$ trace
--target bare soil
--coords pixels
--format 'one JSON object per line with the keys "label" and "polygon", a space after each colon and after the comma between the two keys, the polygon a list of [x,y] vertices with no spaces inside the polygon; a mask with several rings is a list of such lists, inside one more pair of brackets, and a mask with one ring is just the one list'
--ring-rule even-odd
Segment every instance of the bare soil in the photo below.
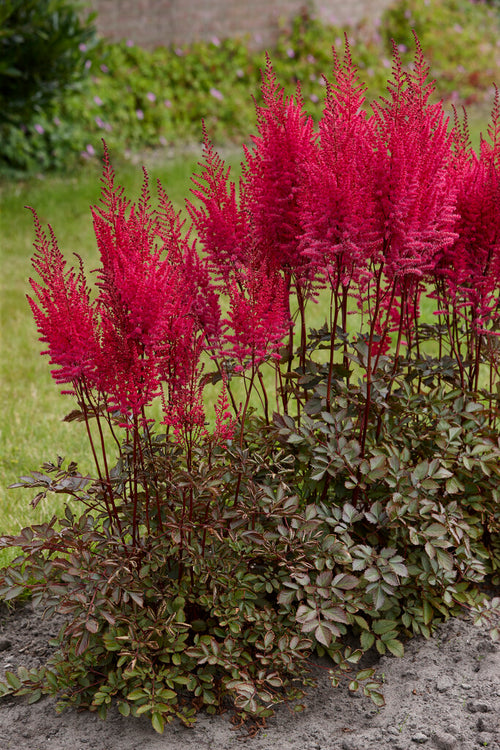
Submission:
{"label": "bare soil", "polygon": [[[103,722],[94,713],[69,710],[57,715],[54,700],[47,697],[30,706],[24,698],[6,697],[0,701],[0,749],[5,750],[225,750],[238,747],[256,750],[411,750],[421,745],[430,750],[472,750],[476,748],[500,749],[500,646],[491,640],[487,629],[475,627],[468,619],[455,618],[440,626],[431,639],[415,638],[406,645],[404,658],[383,657],[376,660],[378,675],[383,677],[386,706],[379,710],[367,699],[351,694],[345,685],[333,690],[328,679],[328,663],[317,659],[312,668],[319,684],[309,692],[306,712],[296,714],[286,705],[278,707],[275,717],[254,737],[230,724],[230,715],[211,716],[201,713],[194,728],[188,729],[178,724],[167,726],[163,735],[156,734],[146,719],[124,718],[114,709]],[[47,621],[28,604],[11,612],[0,610],[0,674],[24,664],[28,669],[42,664],[50,654],[49,639],[57,634],[60,624],[57,618]]]}

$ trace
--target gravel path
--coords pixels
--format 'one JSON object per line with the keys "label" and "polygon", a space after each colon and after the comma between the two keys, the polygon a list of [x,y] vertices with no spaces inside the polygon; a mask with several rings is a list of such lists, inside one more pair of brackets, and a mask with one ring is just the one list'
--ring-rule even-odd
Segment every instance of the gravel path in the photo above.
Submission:
{"label": "gravel path", "polygon": [[[257,750],[411,750],[421,746],[430,750],[472,750],[476,748],[500,749],[500,645],[492,642],[486,629],[476,627],[467,620],[453,619],[438,628],[432,640],[416,638],[408,643],[404,658],[384,657],[377,660],[378,675],[384,679],[385,708],[377,709],[366,698],[353,696],[345,686],[335,689],[330,686],[326,672],[327,662],[316,661],[314,669],[319,686],[309,692],[306,712],[296,715],[286,706],[280,706],[266,728],[252,738],[232,727],[228,715],[211,717],[201,713],[194,728],[187,729],[179,725],[167,726],[163,735],[157,735],[145,719],[124,718],[113,710],[104,723],[94,713],[67,711],[60,715],[55,713],[53,700],[47,698],[31,706],[23,699],[6,698],[0,701],[0,750],[227,750],[238,747]],[[28,605],[9,614],[0,610],[0,674],[6,669],[15,671],[20,664],[30,667],[43,663],[50,651],[47,642],[58,631],[58,620],[42,621],[38,613]]]}

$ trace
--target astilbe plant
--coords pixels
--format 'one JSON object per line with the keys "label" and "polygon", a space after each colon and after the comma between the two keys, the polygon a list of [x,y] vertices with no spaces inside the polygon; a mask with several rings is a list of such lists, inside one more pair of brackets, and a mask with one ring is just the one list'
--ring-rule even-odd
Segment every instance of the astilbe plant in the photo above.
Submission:
{"label": "astilbe plant", "polygon": [[[342,58],[334,50],[332,80],[325,79],[324,115],[316,133],[299,95],[286,99],[267,60],[253,146],[246,149],[238,186],[205,134],[204,153],[187,208],[193,225],[187,228],[159,184],[157,208],[153,208],[146,174],[138,204],[127,201],[105,154],[102,201],[91,211],[101,260],[93,290],[82,270],[68,269],[52,230],[46,235],[35,213],[36,249],[30,304],[56,379],[78,402],[66,419],[85,423],[98,476],[81,476],[75,464],[50,463],[15,485],[38,489],[36,503],[53,491],[69,497],[65,516],[1,539],[2,547],[20,547],[21,553],[0,577],[0,594],[9,601],[29,589],[35,601],[67,616],[54,658],[40,671],[8,673],[2,692],[58,693],[61,706],[71,703],[104,714],[114,698],[122,714],[148,715],[158,732],[176,716],[188,725],[201,706],[214,713],[230,703],[241,716],[262,723],[277,702],[300,697],[314,649],[331,656],[333,685],[371,648],[401,656],[405,638],[413,634],[429,635],[437,622],[468,607],[484,620],[496,609],[476,587],[483,581],[498,583],[500,556],[498,401],[494,391],[498,376],[498,266],[499,106],[497,95],[488,137],[477,156],[470,147],[466,125],[452,128],[439,103],[432,103],[428,69],[417,40],[413,69],[404,71],[396,49],[387,96],[374,103],[371,117],[364,109],[364,91],[347,42]],[[372,668],[358,673],[348,686],[384,703]],[[210,428],[204,391],[209,383],[220,388]],[[308,315],[318,309],[325,325],[307,330]],[[112,463],[107,435],[119,456]],[[423,304],[436,314],[423,317]]]}

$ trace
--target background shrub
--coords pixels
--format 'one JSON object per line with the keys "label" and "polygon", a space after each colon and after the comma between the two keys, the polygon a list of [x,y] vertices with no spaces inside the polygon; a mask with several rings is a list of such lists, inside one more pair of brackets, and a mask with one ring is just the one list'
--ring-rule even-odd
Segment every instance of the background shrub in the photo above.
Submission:
{"label": "background shrub", "polygon": [[83,83],[88,76],[85,53],[92,47],[96,39],[91,15],[83,21],[74,3],[67,0],[7,0],[0,10],[0,134],[1,138],[0,161],[3,165],[27,169],[35,165],[44,168],[58,163],[57,154],[51,154],[53,146],[49,123],[50,119],[56,116],[54,110],[55,102],[70,91],[81,90]]}
{"label": "background shrub", "polygon": [[[17,63],[26,73],[30,96],[23,94],[24,112],[2,125],[0,169],[36,170],[67,167],[76,157],[87,159],[99,151],[103,137],[116,154],[200,140],[202,118],[214,143],[241,142],[252,126],[253,110],[248,92],[260,82],[260,71],[265,65],[265,54],[249,51],[245,39],[216,40],[177,47],[162,47],[150,52],[128,42],[94,44],[91,26],[80,23],[71,4],[53,1],[21,3],[10,0],[11,13],[4,21],[4,44],[2,84],[7,101],[8,87],[17,85],[8,70],[16,66],[9,61],[20,52],[12,41],[21,24],[14,29],[14,19],[22,16],[27,59]],[[385,13],[378,27],[362,24],[349,32],[354,57],[368,87],[367,98],[374,99],[384,90],[392,53],[391,38],[398,44],[405,65],[410,62],[404,51],[412,48],[414,28],[428,54],[436,86],[436,95],[457,104],[481,104],[489,98],[499,59],[500,24],[497,10],[488,5],[467,0],[431,0],[424,4],[413,0],[401,0]],[[303,14],[295,19],[290,29],[282,29],[272,54],[275,70],[287,92],[292,94],[299,79],[310,114],[317,120],[322,114],[323,76],[331,68],[331,46],[338,48],[343,44],[343,30]],[[40,74],[30,63],[36,56],[47,61]],[[36,30],[45,25],[49,32],[45,41]],[[54,99],[55,91],[63,89],[64,96]]]}
{"label": "background shrub", "polygon": [[480,102],[497,77],[500,59],[498,11],[482,3],[475,3],[468,0],[430,0],[424,3],[417,0],[401,0],[385,12],[380,30],[388,54],[390,54],[392,39],[396,43],[406,62],[410,60],[413,43],[412,29],[416,33],[424,49],[438,86],[438,95],[456,102],[463,102],[468,105]]}

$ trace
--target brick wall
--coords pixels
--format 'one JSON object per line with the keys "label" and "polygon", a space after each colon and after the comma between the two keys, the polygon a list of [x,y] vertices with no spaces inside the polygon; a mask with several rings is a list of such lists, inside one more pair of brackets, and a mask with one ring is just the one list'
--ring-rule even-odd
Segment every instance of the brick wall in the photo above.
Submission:
{"label": "brick wall", "polygon": [[263,48],[273,40],[281,22],[299,14],[304,7],[312,8],[313,12],[325,20],[342,25],[354,24],[363,18],[376,19],[393,0],[281,0],[87,0],[87,4],[98,12],[97,25],[100,34],[114,40],[125,38],[150,49],[160,45],[189,43],[194,40],[249,35],[252,44]]}

